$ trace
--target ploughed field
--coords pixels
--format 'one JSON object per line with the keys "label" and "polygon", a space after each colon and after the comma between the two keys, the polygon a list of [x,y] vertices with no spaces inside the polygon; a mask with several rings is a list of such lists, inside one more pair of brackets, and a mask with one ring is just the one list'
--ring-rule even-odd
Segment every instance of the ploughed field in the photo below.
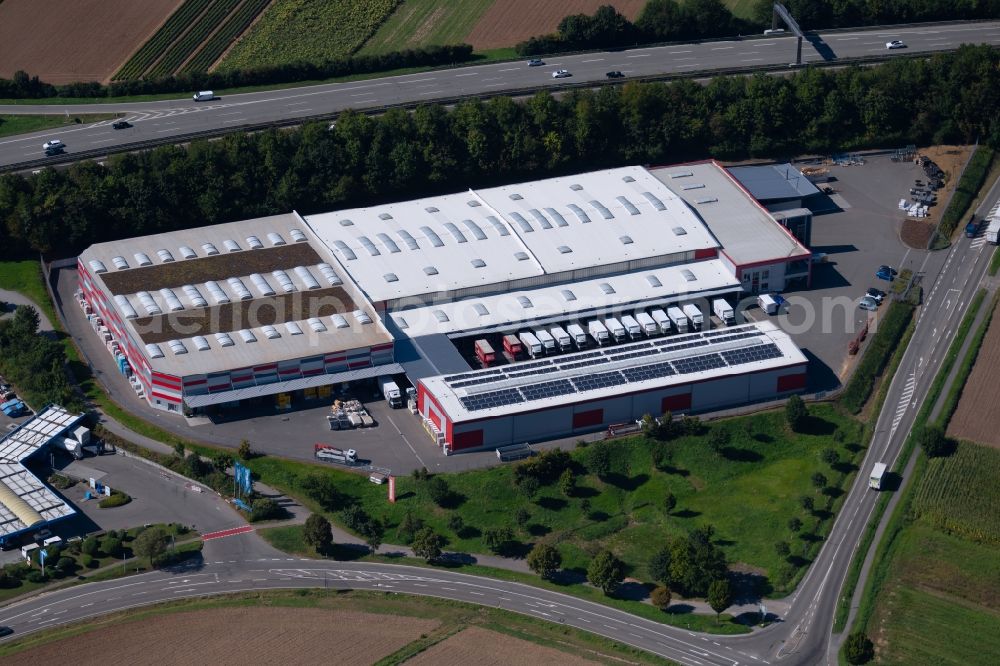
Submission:
{"label": "ploughed field", "polygon": [[955,438],[965,439],[1000,448],[1000,421],[997,414],[997,377],[1000,373],[1000,319],[995,313],[976,359],[975,364],[967,382],[963,388],[958,407],[949,424],[948,435]]}
{"label": "ploughed field", "polygon": [[482,15],[465,40],[477,50],[509,47],[534,36],[555,32],[558,25],[565,16],[578,13],[593,14],[601,5],[610,4],[629,19],[633,21],[645,5],[647,0],[550,0],[540,2],[536,0],[505,0],[496,2]]}
{"label": "ploughed field", "polygon": [[105,81],[146,41],[180,4],[181,0],[75,0],[4,0],[0,5],[0,77],[11,78],[15,71],[22,70],[47,82],[57,84],[78,81]]}

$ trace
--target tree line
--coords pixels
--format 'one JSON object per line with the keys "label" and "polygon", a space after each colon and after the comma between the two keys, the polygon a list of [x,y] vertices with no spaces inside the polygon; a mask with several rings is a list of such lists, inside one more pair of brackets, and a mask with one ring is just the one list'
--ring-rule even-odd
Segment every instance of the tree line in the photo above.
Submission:
{"label": "tree line", "polygon": [[39,410],[49,402],[65,406],[72,410],[80,407],[81,401],[74,393],[66,372],[66,358],[64,346],[52,338],[38,334],[40,320],[38,312],[32,307],[23,305],[16,308],[13,317],[0,321],[0,368],[6,377],[18,390],[25,401],[35,409]]}
{"label": "tree line", "polygon": [[195,90],[222,89],[312,81],[413,67],[428,67],[468,62],[472,57],[472,47],[467,44],[452,45],[434,45],[375,55],[358,55],[316,63],[300,61],[285,64],[227,71],[183,73],[163,78],[116,81],[106,85],[96,82],[78,82],[56,85],[44,81],[23,71],[15,72],[12,79],[0,79],[0,99],[78,98],[107,97],[187,92]]}
{"label": "tree line", "polygon": [[[749,20],[735,16],[721,0],[649,0],[633,23],[610,5],[601,6],[593,15],[575,14],[564,17],[554,33],[532,37],[514,47],[520,55],[535,55],[565,51],[622,47],[651,43],[753,34],[771,26],[773,0],[757,0]],[[943,20],[995,18],[1000,16],[1000,0],[888,0],[881,2],[866,0],[786,0],[784,4],[803,30]]]}
{"label": "tree line", "polygon": [[521,103],[508,97],[465,101],[452,108],[429,104],[410,112],[395,109],[379,117],[345,112],[333,127],[315,122],[299,129],[228,135],[220,140],[114,156],[102,164],[85,161],[60,170],[46,169],[35,175],[4,174],[0,179],[0,251],[9,256],[71,256],[93,243],[299,210],[307,214],[627,164],[671,163],[713,157],[724,159],[828,152],[865,147],[973,141],[1000,145],[1000,124],[989,110],[1000,107],[1000,53],[988,47],[969,47],[926,59],[896,60],[876,68],[803,69],[790,76],[718,77],[703,85],[690,81],[639,83],[571,91],[558,98],[542,92]]}

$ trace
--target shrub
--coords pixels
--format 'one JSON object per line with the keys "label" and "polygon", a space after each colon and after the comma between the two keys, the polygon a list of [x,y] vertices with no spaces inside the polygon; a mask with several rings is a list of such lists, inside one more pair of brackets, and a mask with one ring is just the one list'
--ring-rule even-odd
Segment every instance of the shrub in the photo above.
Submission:
{"label": "shrub", "polygon": [[868,663],[874,656],[874,647],[872,642],[863,632],[857,632],[849,635],[845,642],[845,657],[850,664],[858,665]]}
{"label": "shrub", "polygon": [[118,537],[109,535],[102,539],[100,543],[100,551],[110,557],[119,557],[122,549],[122,541]]}
{"label": "shrub", "polygon": [[30,582],[35,583],[46,583],[49,579],[47,575],[41,571],[37,570],[33,570],[27,575],[26,579]]}
{"label": "shrub", "polygon": [[791,395],[786,403],[785,410],[786,421],[793,432],[801,432],[805,424],[808,417],[808,410],[801,398],[797,395]]}
{"label": "shrub", "polygon": [[71,574],[76,568],[76,563],[74,559],[70,557],[63,556],[58,559],[55,566],[57,570],[64,574]]}
{"label": "shrub", "polygon": [[111,495],[99,501],[99,508],[111,508],[125,505],[131,502],[131,497],[127,494],[120,491],[113,491]]}
{"label": "shrub", "polygon": [[257,498],[251,503],[250,521],[253,522],[278,519],[282,518],[286,511],[275,500],[268,498]]}
{"label": "shrub", "polygon": [[444,543],[443,537],[435,532],[430,527],[425,527],[418,531],[414,536],[412,546],[415,555],[423,558],[428,562],[440,557]]}
{"label": "shrub", "polygon": [[920,446],[928,457],[942,457],[950,455],[953,451],[953,447],[947,438],[943,429],[940,425],[934,424],[930,424],[923,427],[917,434],[917,440]]}
{"label": "shrub", "polygon": [[313,513],[306,520],[303,529],[303,538],[306,544],[310,545],[318,552],[322,553],[328,551],[333,543],[332,529],[328,520],[320,514]]}
{"label": "shrub", "polygon": [[448,523],[448,528],[457,533],[462,531],[464,529],[465,525],[463,517],[459,513],[454,513],[449,516]]}
{"label": "shrub", "polygon": [[433,476],[426,484],[426,488],[428,495],[433,502],[439,506],[443,506],[447,504],[451,496],[451,490],[444,478],[437,476]]}
{"label": "shrub", "polygon": [[909,324],[912,317],[913,306],[894,300],[885,312],[877,329],[840,398],[842,404],[854,414],[860,412],[872,391],[877,377],[883,371]]}
{"label": "shrub", "polygon": [[651,593],[650,598],[653,605],[657,608],[663,611],[667,611],[671,603],[672,597],[671,592],[668,587],[662,586],[657,586]]}
{"label": "shrub", "polygon": [[95,559],[92,555],[87,554],[83,554],[80,558],[80,562],[83,567],[90,568],[95,567],[97,563]]}
{"label": "shrub", "polygon": [[514,521],[519,527],[523,527],[527,524],[530,519],[530,514],[525,507],[519,507],[514,514]]}
{"label": "shrub", "polygon": [[92,556],[96,555],[99,549],[98,541],[95,537],[91,536],[83,540],[81,545],[81,549],[84,554]]}
{"label": "shrub", "polygon": [[492,552],[501,554],[508,551],[511,547],[514,541],[514,532],[509,526],[503,526],[502,527],[488,528],[483,532],[483,542]]}

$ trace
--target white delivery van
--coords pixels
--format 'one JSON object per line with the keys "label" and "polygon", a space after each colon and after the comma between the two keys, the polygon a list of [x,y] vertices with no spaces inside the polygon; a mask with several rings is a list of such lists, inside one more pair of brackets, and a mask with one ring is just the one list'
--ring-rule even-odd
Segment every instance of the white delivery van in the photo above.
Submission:
{"label": "white delivery van", "polygon": [[688,327],[688,320],[684,313],[680,308],[673,306],[667,308],[667,315],[675,329],[679,332],[685,332]]}
{"label": "white delivery van", "polygon": [[875,463],[872,470],[869,481],[869,488],[877,490],[881,490],[887,467],[885,463]]}
{"label": "white delivery van", "polygon": [[661,309],[654,309],[650,314],[659,327],[661,332],[665,334],[669,333],[671,329],[671,325],[670,320],[666,313]]}
{"label": "white delivery van", "polygon": [[549,332],[544,329],[539,329],[534,332],[535,336],[542,345],[543,349],[546,354],[554,353],[556,350],[556,342],[554,337]]}
{"label": "white delivery van", "polygon": [[715,299],[712,303],[714,314],[726,325],[732,325],[735,321],[734,309],[725,299]]}
{"label": "white delivery van", "polygon": [[620,321],[625,328],[630,339],[635,340],[642,337],[642,328],[634,317],[630,315],[623,315]]}
{"label": "white delivery van", "polygon": [[694,329],[699,329],[702,327],[704,320],[702,311],[695,304],[687,304],[683,306],[683,313],[687,316],[690,326]]}
{"label": "white delivery van", "polygon": [[660,332],[657,324],[651,316],[643,311],[636,314],[635,318],[637,322],[642,328],[646,335],[651,336],[658,334]]}
{"label": "white delivery van", "polygon": [[767,315],[773,315],[777,313],[778,309],[778,303],[770,294],[759,294],[757,300],[758,305]]}
{"label": "white delivery van", "polygon": [[215,99],[214,91],[202,91],[198,92],[193,95],[193,101],[197,102],[206,101],[210,101]]}
{"label": "white delivery van", "polygon": [[566,329],[567,333],[572,339],[578,349],[583,349],[587,347],[587,336],[582,327],[577,324],[570,324]]}
{"label": "white delivery van", "polygon": [[596,341],[598,345],[604,345],[610,343],[610,335],[608,330],[603,323],[597,320],[593,320],[588,323],[588,331],[591,337]]}
{"label": "white delivery van", "polygon": [[529,331],[519,333],[518,337],[531,358],[537,358],[543,355],[543,348],[541,342]]}
{"label": "white delivery van", "polygon": [[568,351],[572,349],[573,342],[571,336],[562,328],[557,326],[550,329],[550,333],[556,341],[561,351]]}
{"label": "white delivery van", "polygon": [[626,329],[618,319],[612,317],[605,320],[604,323],[606,327],[613,337],[616,342],[623,342],[626,338]]}

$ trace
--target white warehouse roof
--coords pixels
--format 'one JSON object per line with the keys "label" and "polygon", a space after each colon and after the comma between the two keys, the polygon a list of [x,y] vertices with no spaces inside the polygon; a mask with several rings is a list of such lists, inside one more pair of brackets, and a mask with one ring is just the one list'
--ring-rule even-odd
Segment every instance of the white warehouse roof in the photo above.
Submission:
{"label": "white warehouse roof", "polygon": [[454,423],[516,414],[521,412],[604,398],[611,393],[629,393],[687,384],[730,375],[804,365],[808,360],[786,334],[769,321],[753,324],[662,338],[563,355],[544,360],[519,363],[454,375],[425,378],[420,380]]}

